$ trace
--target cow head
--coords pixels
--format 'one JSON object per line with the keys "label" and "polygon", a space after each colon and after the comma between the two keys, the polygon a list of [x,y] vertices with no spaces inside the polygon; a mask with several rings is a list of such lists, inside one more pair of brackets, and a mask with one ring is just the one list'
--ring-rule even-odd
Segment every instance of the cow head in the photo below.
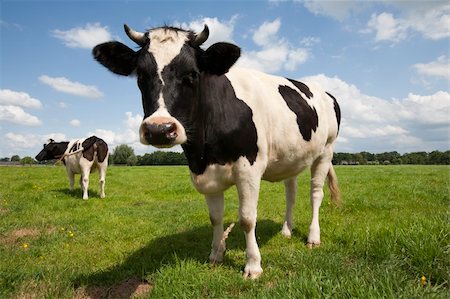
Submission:
{"label": "cow head", "polygon": [[63,155],[67,148],[69,142],[56,142],[52,139],[49,139],[47,143],[48,144],[44,144],[43,149],[36,155],[35,159],[38,161],[58,159]]}
{"label": "cow head", "polygon": [[209,35],[209,31],[206,25],[203,31],[197,34],[193,32],[171,27],[165,27],[152,29],[145,33],[137,32],[124,25],[125,31],[129,38],[139,45],[140,49],[136,51],[119,42],[114,41],[97,45],[93,50],[93,55],[96,60],[114,73],[125,76],[136,75],[138,85],[142,95],[144,118],[139,130],[141,143],[153,145],[157,147],[171,147],[177,144],[183,144],[188,141],[191,133],[189,127],[198,110],[202,76],[219,76],[225,74],[240,56],[240,48],[232,44],[222,42],[214,44],[204,51],[200,46],[206,41]]}

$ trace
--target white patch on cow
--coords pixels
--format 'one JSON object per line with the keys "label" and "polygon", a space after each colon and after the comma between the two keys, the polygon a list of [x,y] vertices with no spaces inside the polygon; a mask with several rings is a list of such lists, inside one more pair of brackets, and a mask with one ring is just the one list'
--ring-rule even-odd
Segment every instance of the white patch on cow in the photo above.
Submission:
{"label": "white patch on cow", "polygon": [[161,72],[180,52],[182,48],[188,39],[188,32],[169,30],[162,28],[158,28],[149,32],[150,46],[148,50],[154,57],[157,64],[158,70],[158,74],[162,80]]}

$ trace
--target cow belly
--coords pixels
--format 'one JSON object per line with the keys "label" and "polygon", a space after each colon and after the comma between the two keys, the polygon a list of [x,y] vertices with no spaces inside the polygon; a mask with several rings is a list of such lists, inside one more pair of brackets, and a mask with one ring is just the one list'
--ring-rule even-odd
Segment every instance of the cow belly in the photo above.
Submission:
{"label": "cow belly", "polygon": [[230,187],[234,184],[232,176],[232,165],[228,164],[224,165],[214,164],[207,167],[203,174],[197,175],[191,172],[191,179],[193,184],[197,191],[203,194],[216,194],[222,192]]}

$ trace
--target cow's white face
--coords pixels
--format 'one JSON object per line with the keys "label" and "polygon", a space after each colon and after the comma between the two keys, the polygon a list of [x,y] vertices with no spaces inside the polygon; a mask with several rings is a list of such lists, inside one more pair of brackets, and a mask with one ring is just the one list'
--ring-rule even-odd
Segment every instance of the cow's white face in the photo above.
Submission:
{"label": "cow's white face", "polygon": [[111,42],[98,45],[93,50],[94,57],[102,64],[115,73],[122,75],[136,74],[138,85],[141,91],[144,114],[144,118],[139,131],[141,143],[153,145],[157,147],[170,147],[188,142],[191,132],[190,127],[199,109],[201,76],[206,75],[224,75],[240,56],[240,50],[237,46],[226,43],[218,43],[213,45],[205,51],[199,47],[207,39],[209,31],[206,25],[203,32],[196,34],[192,32],[170,27],[166,27],[153,29],[144,34],[134,31],[125,25],[125,30],[128,36],[142,47],[137,53],[119,42]]}

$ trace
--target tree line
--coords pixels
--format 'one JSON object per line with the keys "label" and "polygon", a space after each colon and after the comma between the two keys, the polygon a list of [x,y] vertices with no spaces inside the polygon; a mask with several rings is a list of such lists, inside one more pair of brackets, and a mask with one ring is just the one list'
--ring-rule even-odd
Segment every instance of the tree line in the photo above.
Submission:
{"label": "tree line", "polygon": [[[429,153],[425,152],[417,152],[401,154],[395,151],[374,154],[369,152],[351,153],[335,153],[333,157],[333,164],[338,165],[372,165],[403,164],[426,165],[450,165],[450,150],[445,152],[437,151],[433,151]],[[110,160],[111,164],[132,165],[187,165],[187,160],[184,153],[158,151],[140,156],[136,156],[132,148],[126,145],[118,145],[110,156]]]}
{"label": "tree line", "polygon": [[[338,165],[387,165],[392,164],[437,165],[450,165],[450,150],[443,152],[439,151],[425,152],[416,152],[401,154],[395,151],[374,154],[369,152],[349,153],[335,153],[333,157],[333,164]],[[110,155],[109,160],[109,165],[126,165],[130,166],[153,165],[187,165],[188,163],[184,153],[156,151],[151,153],[147,153],[143,155],[135,155],[133,148],[127,145],[123,144],[116,147]],[[25,165],[38,163],[33,158],[28,156],[21,158],[17,155],[10,157],[0,158],[0,162],[4,164],[20,164]],[[38,164],[51,164],[55,161],[43,161]]]}
{"label": "tree line", "polygon": [[353,153],[335,153],[333,157],[333,164],[338,165],[378,165],[382,164],[386,165],[391,164],[396,164],[398,165],[403,164],[426,165],[450,165],[450,150],[443,152],[439,151],[425,152],[416,152],[401,154],[395,151],[375,154],[367,152]]}

